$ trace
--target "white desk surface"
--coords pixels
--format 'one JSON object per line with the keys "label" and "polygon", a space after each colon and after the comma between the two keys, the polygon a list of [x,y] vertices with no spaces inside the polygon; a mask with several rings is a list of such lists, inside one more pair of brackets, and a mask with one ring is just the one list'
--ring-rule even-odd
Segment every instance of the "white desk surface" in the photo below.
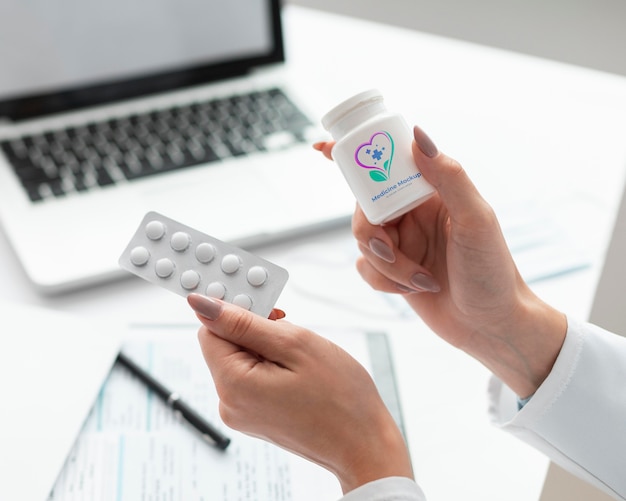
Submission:
{"label": "white desk surface", "polygon": [[[533,285],[540,295],[557,307],[580,318],[586,319],[621,188],[626,160],[626,78],[395,28],[289,6],[285,11],[288,57],[297,81],[314,91],[316,100],[327,104],[320,115],[339,101],[371,86],[382,89],[389,109],[401,112],[409,122],[421,125],[443,151],[460,160],[496,211],[511,200],[539,207],[558,222],[590,256],[591,268]],[[349,228],[257,251],[262,255],[290,269],[291,279],[279,303],[293,323],[353,325],[385,329],[391,336],[409,442],[418,478],[430,501],[468,500],[495,501],[537,501],[548,462],[538,453],[491,426],[487,421],[485,391],[488,374],[481,366],[437,339],[420,321],[368,289],[354,271],[354,249]],[[0,298],[41,305],[98,319],[115,317],[128,322],[194,322],[194,317],[183,300],[139,280],[129,280],[53,298],[39,297],[27,282],[4,236],[0,233]]]}

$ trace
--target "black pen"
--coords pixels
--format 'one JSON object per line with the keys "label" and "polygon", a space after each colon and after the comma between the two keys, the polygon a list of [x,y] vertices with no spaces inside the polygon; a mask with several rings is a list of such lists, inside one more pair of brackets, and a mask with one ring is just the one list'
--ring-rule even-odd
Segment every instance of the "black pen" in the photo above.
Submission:
{"label": "black pen", "polygon": [[195,429],[199,431],[206,440],[220,449],[225,450],[230,443],[230,439],[224,435],[195,411],[181,400],[179,395],[175,392],[169,390],[125,355],[120,352],[117,357],[117,361],[148,386],[149,389],[153,391],[170,407],[175,411],[179,412]]}

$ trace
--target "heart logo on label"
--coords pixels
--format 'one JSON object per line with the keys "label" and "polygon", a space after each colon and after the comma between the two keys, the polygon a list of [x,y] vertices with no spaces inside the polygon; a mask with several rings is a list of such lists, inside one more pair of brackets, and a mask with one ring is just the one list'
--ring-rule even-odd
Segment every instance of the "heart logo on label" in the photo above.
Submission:
{"label": "heart logo on label", "polygon": [[390,134],[384,131],[380,131],[373,134],[368,142],[361,145],[355,150],[355,161],[361,167],[370,170],[369,174],[372,180],[378,182],[382,182],[388,180],[394,153],[394,143]]}

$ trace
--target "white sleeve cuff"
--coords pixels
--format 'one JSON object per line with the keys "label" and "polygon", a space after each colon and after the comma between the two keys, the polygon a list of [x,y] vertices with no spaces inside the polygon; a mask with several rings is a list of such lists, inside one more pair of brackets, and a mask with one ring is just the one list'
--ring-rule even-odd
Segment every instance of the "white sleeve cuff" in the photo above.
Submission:
{"label": "white sleeve cuff", "polygon": [[608,332],[596,326],[568,318],[568,330],[564,343],[551,372],[526,405],[518,412],[517,399],[513,392],[494,377],[490,385],[490,415],[495,424],[546,454],[549,458],[571,473],[595,485],[618,499],[626,499],[626,454],[626,435],[625,431],[626,409],[626,338]]}
{"label": "white sleeve cuff", "polygon": [[340,501],[427,501],[422,491],[414,480],[404,477],[389,477],[370,482],[355,489],[346,494]]}

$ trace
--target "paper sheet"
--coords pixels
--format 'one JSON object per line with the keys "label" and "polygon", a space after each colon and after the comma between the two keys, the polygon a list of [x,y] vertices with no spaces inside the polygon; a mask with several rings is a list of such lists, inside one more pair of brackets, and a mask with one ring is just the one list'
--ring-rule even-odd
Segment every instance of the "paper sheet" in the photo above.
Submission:
{"label": "paper sheet", "polygon": [[95,325],[84,319],[44,308],[0,301],[0,392],[3,402],[0,412],[0,500],[45,500],[101,387],[117,356],[121,343],[118,326]]}
{"label": "paper sheet", "polygon": [[[570,228],[578,219],[572,215],[570,221],[557,221],[540,201],[509,202],[502,207],[499,213],[505,238],[518,268],[525,281],[530,284],[587,268],[592,264],[593,258],[585,249],[569,232]],[[567,211],[572,202],[559,201],[555,206],[554,213]]]}

